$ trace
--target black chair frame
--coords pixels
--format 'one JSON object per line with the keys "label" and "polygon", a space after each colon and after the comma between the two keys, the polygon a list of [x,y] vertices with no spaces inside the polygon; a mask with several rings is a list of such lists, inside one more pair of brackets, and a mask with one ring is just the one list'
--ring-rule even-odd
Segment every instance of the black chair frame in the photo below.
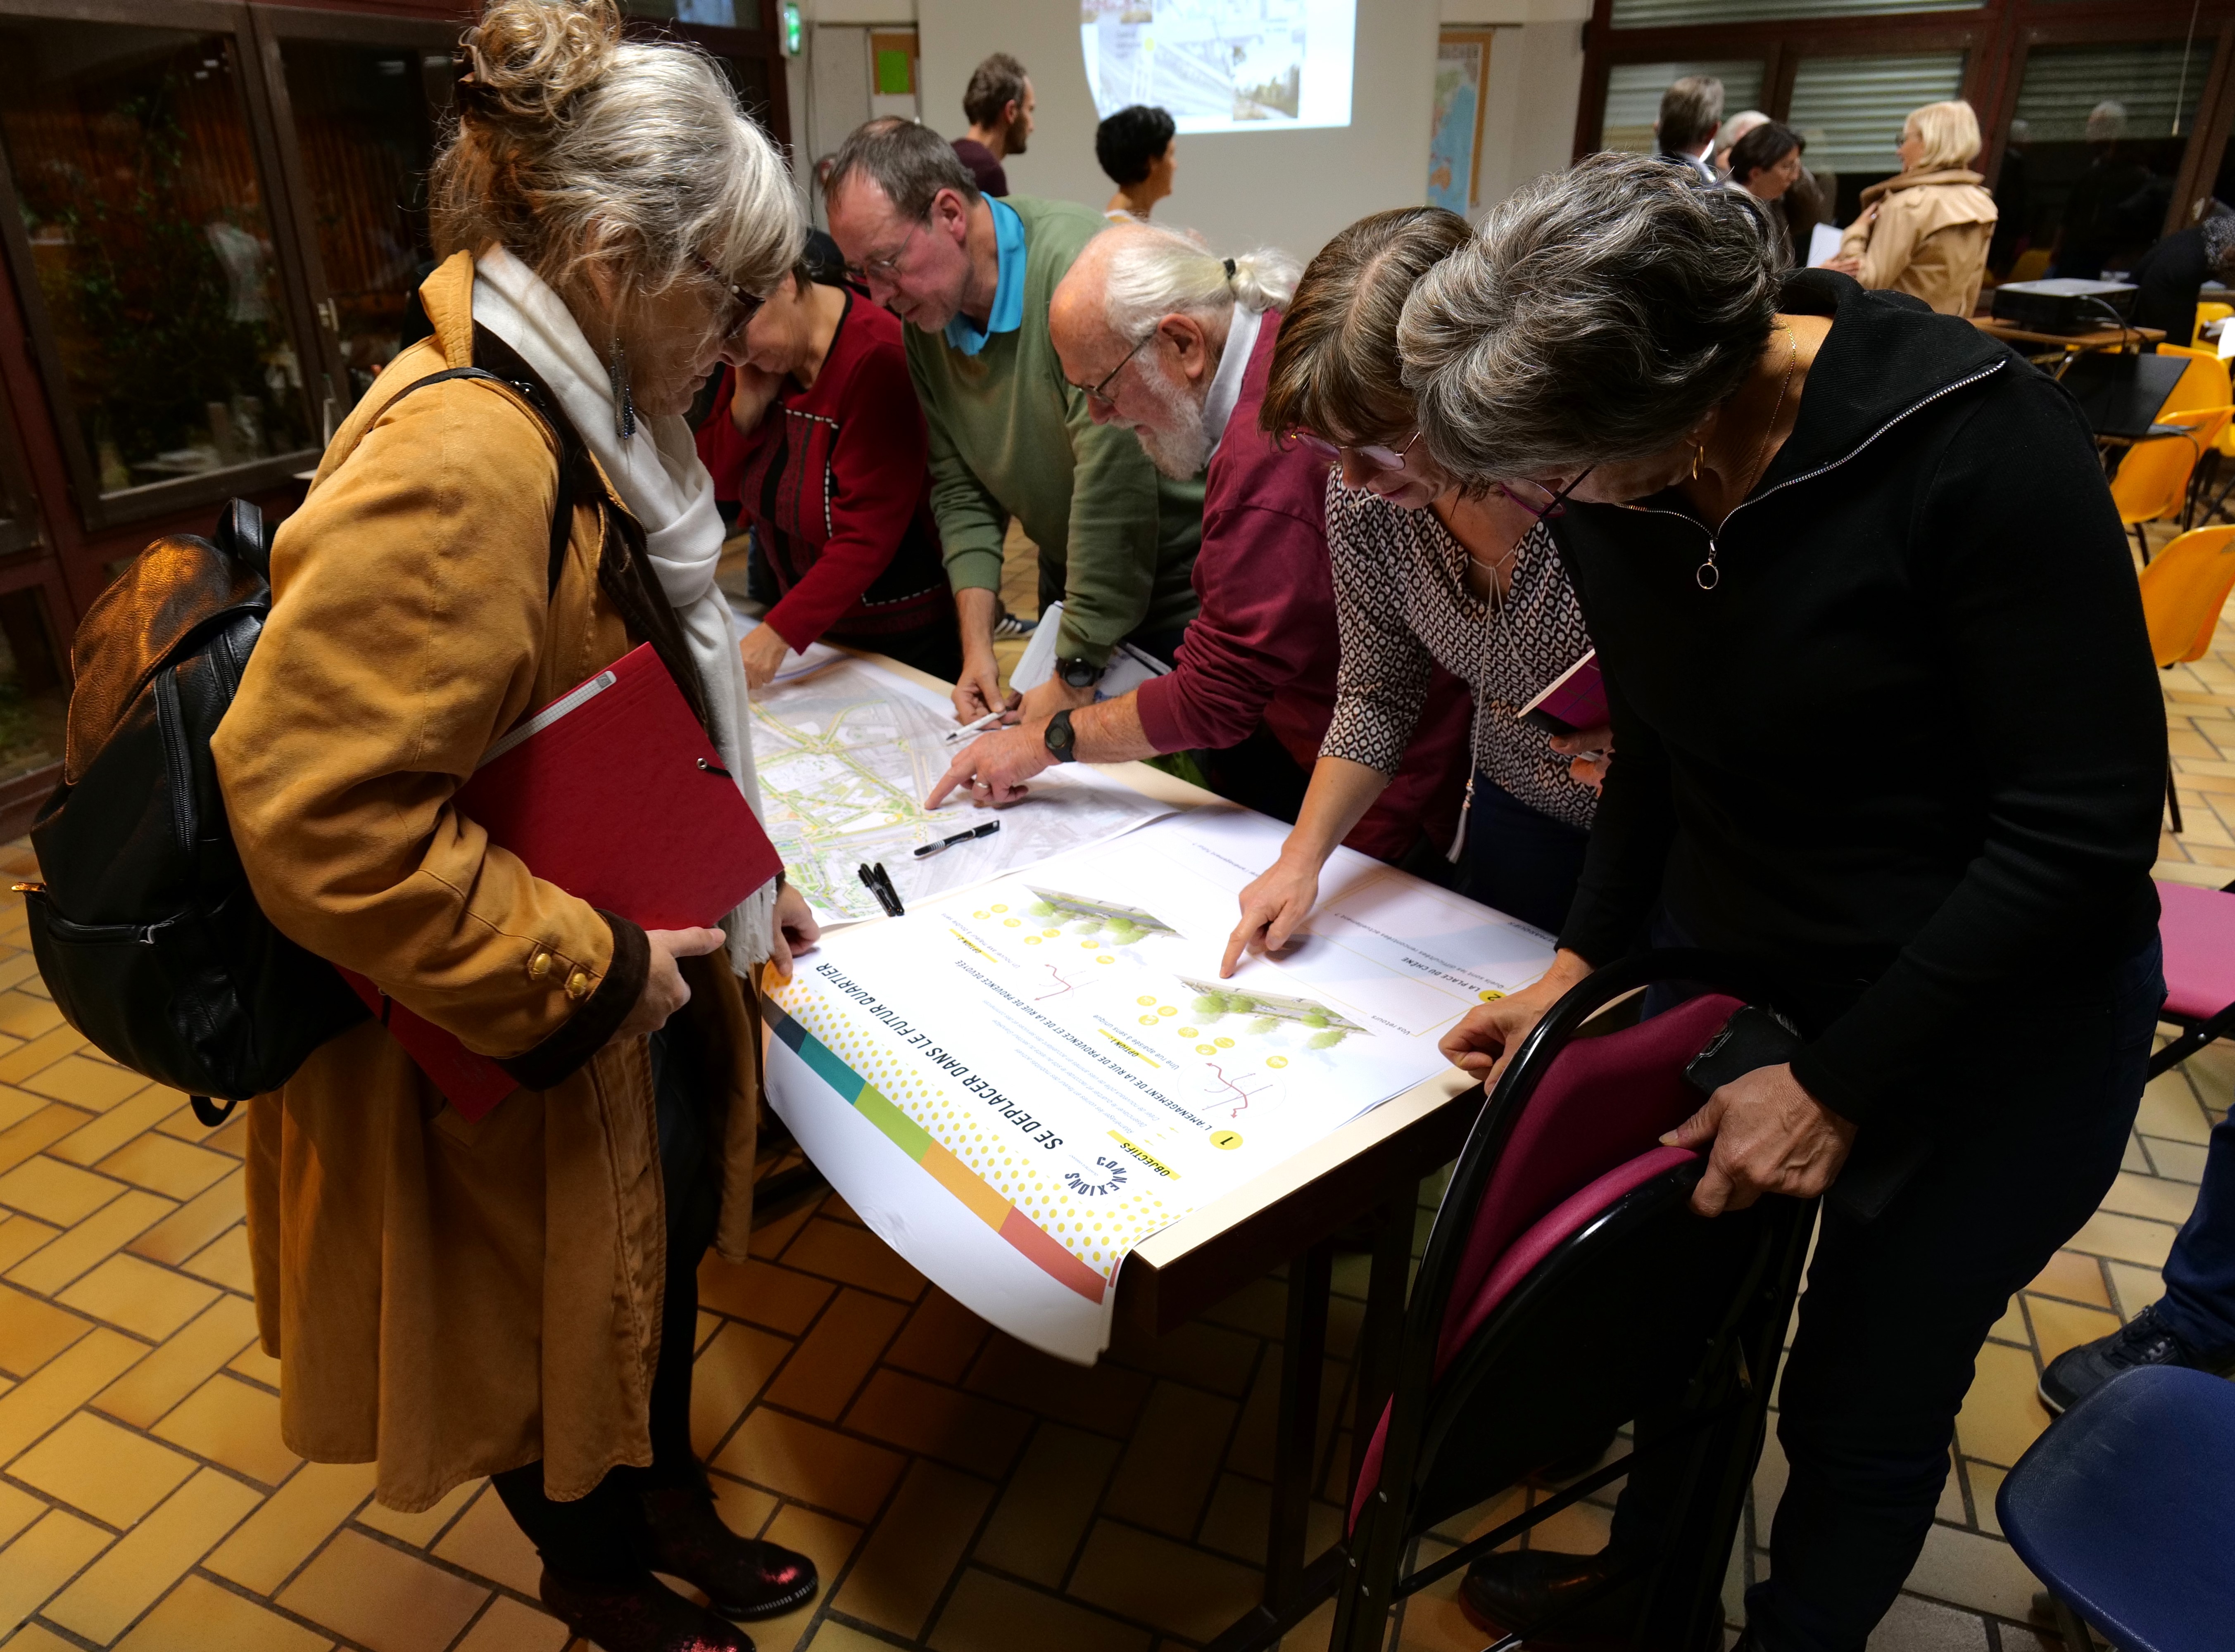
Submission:
{"label": "black chair frame", "polygon": [[[1766,1430],[1767,1409],[1815,1217],[1815,1200],[1762,1199],[1758,1256],[1725,1319],[1699,1355],[1671,1415],[1629,1453],[1430,1565],[1403,1576],[1403,1557],[1421,1529],[1457,1510],[1421,1511],[1420,1497],[1480,1375],[1512,1355],[1530,1308],[1566,1287],[1580,1265],[1687,1200],[1704,1166],[1696,1161],[1649,1179],[1589,1221],[1524,1278],[1439,1378],[1434,1368],[1441,1329],[1479,1204],[1524,1111],[1557,1055],[1590,1020],[1634,989],[1669,981],[1772,1007],[1775,999],[1759,974],[1729,957],[1689,949],[1640,953],[1597,970],[1559,1001],[1529,1035],[1486,1100],[1452,1174],[1407,1303],[1378,1485],[1351,1535],[1329,1652],[1371,1652],[1386,1639],[1389,1611],[1400,1601],[1628,1473],[1641,1459],[1689,1448],[1679,1510],[1661,1550],[1609,1576],[1592,1598],[1650,1571],[1635,1643],[1663,1652],[1721,1647],[1720,1588]],[[1507,1635],[1486,1652],[1508,1652],[1553,1624],[1550,1619]],[[1476,1502],[1514,1484],[1518,1475],[1474,1488]],[[1577,1597],[1560,1616],[1590,1603]]]}

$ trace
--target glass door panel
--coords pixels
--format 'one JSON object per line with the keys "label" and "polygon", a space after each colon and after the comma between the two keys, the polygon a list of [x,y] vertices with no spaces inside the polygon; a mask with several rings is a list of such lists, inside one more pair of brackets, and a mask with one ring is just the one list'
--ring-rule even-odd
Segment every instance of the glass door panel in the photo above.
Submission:
{"label": "glass door panel", "polygon": [[2002,215],[1989,263],[1999,277],[2017,280],[2050,275],[2094,279],[2126,268],[2162,235],[2214,46],[2206,37],[2186,47],[2181,41],[2073,48],[2036,48],[2027,57],[1996,191]]}
{"label": "glass door panel", "polygon": [[0,101],[0,136],[30,265],[23,285],[35,336],[46,332],[50,385],[62,423],[82,441],[83,465],[102,500],[307,450],[315,443],[240,82],[241,69],[233,36],[121,23],[0,18],[0,52],[11,65],[10,96]]}
{"label": "glass door panel", "polygon": [[1806,163],[1832,206],[1832,221],[1844,225],[1854,221],[1862,188],[1897,173],[1901,167],[1895,150],[1908,114],[1924,104],[1956,99],[1961,92],[1965,62],[1963,51],[1911,55],[1804,58],[1797,64],[1787,121],[1806,140]]}
{"label": "glass door panel", "polygon": [[411,295],[433,257],[428,227],[426,190],[436,134],[417,49],[291,37],[280,48],[303,184],[324,282],[327,323],[336,333],[348,382],[346,403],[354,403],[402,346]]}

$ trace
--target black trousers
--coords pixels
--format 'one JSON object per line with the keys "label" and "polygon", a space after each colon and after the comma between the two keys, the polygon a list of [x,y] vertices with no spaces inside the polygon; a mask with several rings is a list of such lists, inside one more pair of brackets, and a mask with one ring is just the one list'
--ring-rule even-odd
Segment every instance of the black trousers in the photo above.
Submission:
{"label": "black trousers", "polygon": [[[1864,1223],[1826,1201],[1791,1354],[1784,1367],[1778,1426],[1790,1473],[1773,1521],[1769,1578],[1747,1590],[1748,1620],[1764,1652],[1861,1652],[1920,1555],[1947,1474],[1956,1415],[1972,1381],[1977,1352],[2009,1303],[2095,1210],[2114,1179],[2138,1107],[2163,986],[2156,940],[2107,973],[2101,996],[2048,1027],[2036,1015],[2023,1037],[1982,1032],[2000,1059],[1981,1068],[1960,1102],[1990,1117],[1943,1138],[1875,1219]],[[1618,1549],[1653,1540],[1676,1489],[1642,1467],[1618,1503],[1612,1540]]]}
{"label": "black trousers", "polygon": [[702,1107],[709,1091],[698,1052],[685,1028],[671,1027],[651,1037],[662,1173],[666,1194],[666,1264],[660,1348],[648,1404],[652,1464],[647,1468],[616,1467],[584,1499],[558,1502],[545,1494],[540,1460],[493,1476],[497,1494],[550,1570],[576,1577],[616,1579],[636,1575],[642,1525],[641,1494],[646,1489],[697,1484],[701,1472],[690,1440],[690,1401],[696,1330],[698,1267],[713,1237],[719,1201]]}

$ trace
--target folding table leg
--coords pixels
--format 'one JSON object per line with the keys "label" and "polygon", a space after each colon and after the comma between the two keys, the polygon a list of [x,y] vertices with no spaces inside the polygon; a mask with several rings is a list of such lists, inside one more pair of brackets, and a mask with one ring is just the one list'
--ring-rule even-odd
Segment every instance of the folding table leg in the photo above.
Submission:
{"label": "folding table leg", "polygon": [[1290,1264],[1266,1575],[1265,1602],[1275,1616],[1285,1616],[1304,1585],[1308,1512],[1313,1486],[1332,1277],[1333,1240],[1323,1240]]}
{"label": "folding table leg", "polygon": [[1352,1476],[1393,1388],[1400,1331],[1404,1318],[1416,1213],[1417,1185],[1407,1182],[1380,1213],[1369,1278],[1367,1306],[1354,1360],[1355,1406],[1353,1417]]}

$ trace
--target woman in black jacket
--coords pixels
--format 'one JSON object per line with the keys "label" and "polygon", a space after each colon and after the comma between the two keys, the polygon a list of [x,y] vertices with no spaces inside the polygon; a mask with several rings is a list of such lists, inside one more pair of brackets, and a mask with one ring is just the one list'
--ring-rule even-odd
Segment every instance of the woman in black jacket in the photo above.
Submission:
{"label": "woman in black jacket", "polygon": [[[1673,1139],[1710,1154],[1694,1205],[1710,1217],[1770,1192],[1806,1197],[1832,1188],[1782,1393],[1779,1432],[1792,1471],[1775,1521],[1770,1578],[1748,1592],[1751,1643],[1779,1652],[1859,1652],[1919,1554],[1946,1472],[1954,1420],[1989,1328],[2108,1190],[2136,1111],[2162,988],[2151,874],[2166,763],[2165,723],[2132,569],[2084,421],[2060,388],[1964,323],[1825,271],[1770,272],[1751,205],[1634,158],[1603,155],[1521,190],[1414,290],[1399,336],[1428,450],[1451,472],[1565,496],[1555,528],[1607,676],[1616,751],[1556,966],[1538,986],[1470,1014],[1445,1042],[1455,1061],[1488,1074],[1569,985],[1646,937],[1740,954],[1770,971],[1804,1022],[1798,1054],[1720,1088]],[[1609,1558],[1512,1555],[1479,1564],[1463,1597],[1482,1620],[1523,1623],[1604,1570]],[[1616,1520],[1612,1557],[1651,1525],[1652,1485],[1638,1476]],[[1577,1615],[1542,1642],[1603,1630]]]}

